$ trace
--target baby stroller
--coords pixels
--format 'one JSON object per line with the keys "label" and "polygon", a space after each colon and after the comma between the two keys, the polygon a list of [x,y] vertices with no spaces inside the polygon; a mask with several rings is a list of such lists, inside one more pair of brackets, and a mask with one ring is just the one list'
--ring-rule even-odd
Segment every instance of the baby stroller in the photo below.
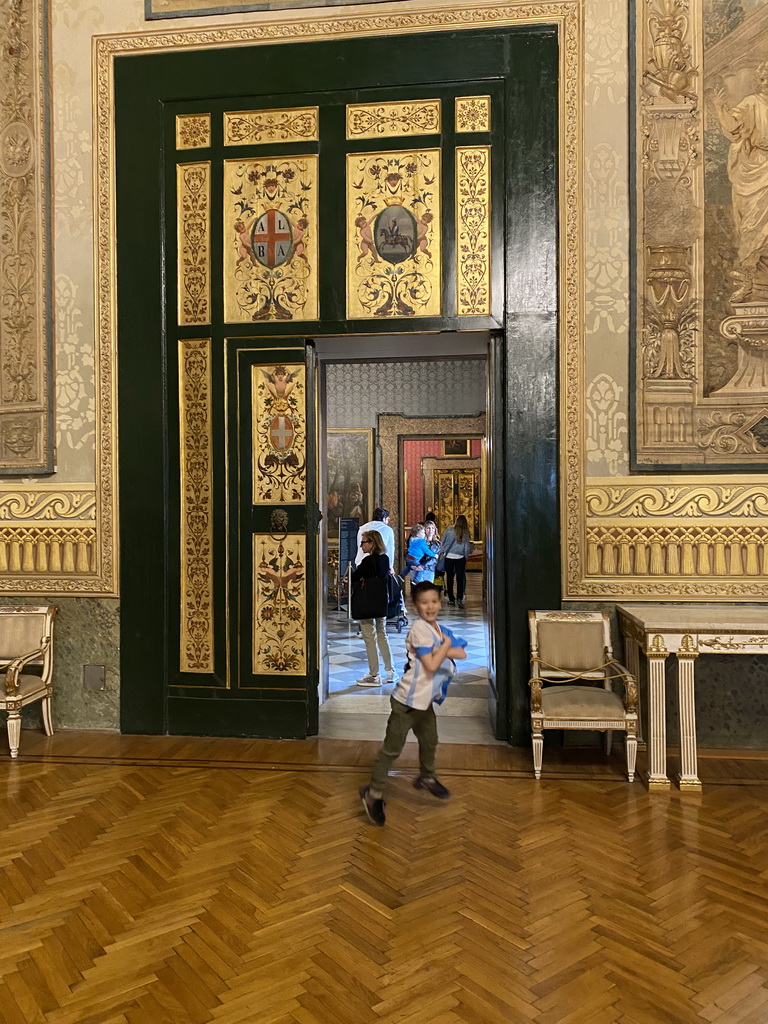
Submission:
{"label": "baby stroller", "polygon": [[404,595],[405,582],[403,576],[395,575],[388,578],[389,601],[387,612],[387,625],[396,627],[398,634],[402,631],[403,627],[408,625],[408,618],[406,614]]}

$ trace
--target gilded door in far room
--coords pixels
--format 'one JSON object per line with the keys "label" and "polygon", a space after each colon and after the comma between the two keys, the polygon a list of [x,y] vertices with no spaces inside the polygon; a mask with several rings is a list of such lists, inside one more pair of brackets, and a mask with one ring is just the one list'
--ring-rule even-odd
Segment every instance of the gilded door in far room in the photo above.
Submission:
{"label": "gilded door in far room", "polygon": [[439,531],[441,535],[454,523],[459,514],[466,517],[473,542],[479,543],[483,536],[480,469],[475,468],[466,469],[435,470],[433,477],[435,514],[437,518]]}

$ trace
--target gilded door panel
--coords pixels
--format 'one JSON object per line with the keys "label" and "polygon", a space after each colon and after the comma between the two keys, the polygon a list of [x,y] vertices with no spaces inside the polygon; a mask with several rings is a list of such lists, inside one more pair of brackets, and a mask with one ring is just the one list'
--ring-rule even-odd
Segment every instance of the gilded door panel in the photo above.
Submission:
{"label": "gilded door panel", "polygon": [[306,535],[294,534],[277,537],[271,534],[254,534],[253,541],[254,572],[253,631],[253,675],[278,674],[289,676],[305,676],[307,671]]}
{"label": "gilded door panel", "polygon": [[441,241],[441,150],[415,150],[347,155],[347,315],[350,319],[439,316],[442,308]]}
{"label": "gilded door panel", "polygon": [[318,319],[318,157],[314,155],[291,157],[260,157],[224,161],[223,215],[224,219],[224,274],[225,318],[228,323],[255,322],[311,321]]}
{"label": "gilded door panel", "polygon": [[253,505],[300,504],[305,503],[307,492],[306,431],[306,373],[304,364],[270,364],[253,365],[251,378],[253,411]]}

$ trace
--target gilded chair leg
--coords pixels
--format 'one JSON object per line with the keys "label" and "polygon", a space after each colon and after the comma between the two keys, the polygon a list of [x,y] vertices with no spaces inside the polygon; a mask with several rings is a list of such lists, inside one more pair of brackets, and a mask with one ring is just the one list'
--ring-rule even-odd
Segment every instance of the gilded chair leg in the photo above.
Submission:
{"label": "gilded chair leg", "polygon": [[634,778],[636,761],[637,747],[637,737],[632,734],[627,734],[626,741],[626,749],[627,765],[628,781],[633,782]]}
{"label": "gilded chair leg", "polygon": [[44,730],[46,735],[49,736],[53,735],[53,730],[51,714],[51,697],[46,697],[42,699],[42,717]]}
{"label": "gilded chair leg", "polygon": [[533,732],[532,739],[533,751],[534,773],[536,779],[540,779],[541,775],[543,752],[543,732]]}
{"label": "gilded chair leg", "polygon": [[18,756],[21,726],[21,718],[19,712],[8,712],[7,727],[10,752],[10,756],[15,759]]}
{"label": "gilded chair leg", "polygon": [[606,756],[610,755],[612,747],[612,738],[613,734],[612,730],[606,730],[604,740],[604,747]]}

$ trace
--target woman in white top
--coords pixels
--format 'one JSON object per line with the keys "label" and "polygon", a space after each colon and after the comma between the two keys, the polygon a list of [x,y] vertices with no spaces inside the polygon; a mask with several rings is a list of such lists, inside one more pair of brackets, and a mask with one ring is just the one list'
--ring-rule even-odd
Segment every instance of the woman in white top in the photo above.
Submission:
{"label": "woman in white top", "polygon": [[449,605],[454,605],[454,578],[456,582],[456,597],[459,608],[463,608],[466,583],[466,563],[473,550],[467,519],[464,515],[459,515],[453,526],[448,528],[443,537],[438,558],[445,558],[446,587]]}

